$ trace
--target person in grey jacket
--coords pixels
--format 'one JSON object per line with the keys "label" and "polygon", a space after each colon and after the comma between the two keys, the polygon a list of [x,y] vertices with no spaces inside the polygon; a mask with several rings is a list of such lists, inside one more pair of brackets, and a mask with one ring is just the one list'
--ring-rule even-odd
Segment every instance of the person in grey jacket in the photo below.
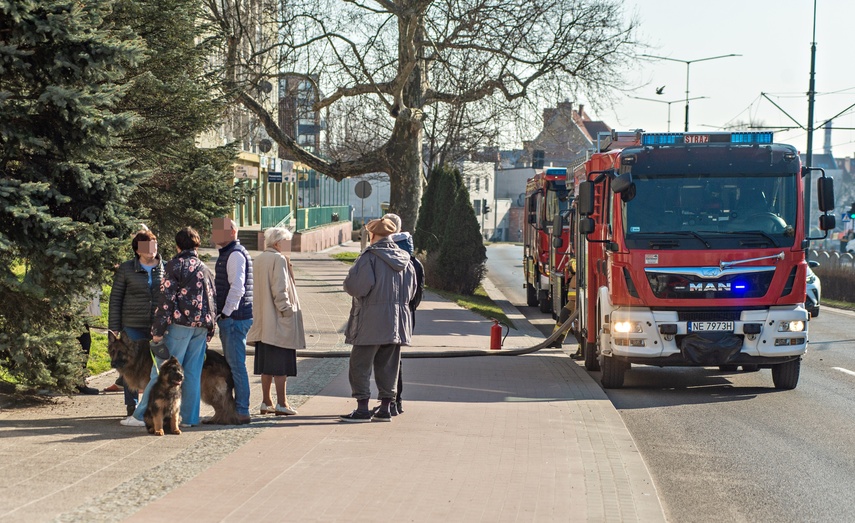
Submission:
{"label": "person in grey jacket", "polygon": [[[343,422],[391,421],[390,405],[396,396],[396,385],[401,353],[401,345],[410,345],[412,333],[412,314],[409,305],[416,293],[416,275],[409,253],[398,247],[388,236],[396,231],[396,225],[389,219],[379,219],[370,221],[366,226],[370,236],[370,244],[353,265],[344,281],[344,289],[352,298],[352,305],[345,333],[345,342],[353,345],[349,365],[349,378],[353,396],[357,401],[357,410],[340,417]],[[373,369],[381,403],[380,408],[373,413],[368,407],[370,396],[370,378]]]}
{"label": "person in grey jacket", "polygon": [[[108,328],[112,331],[118,333],[124,330],[132,340],[151,339],[150,331],[153,319],[154,309],[159,300],[161,283],[163,279],[163,263],[157,248],[157,237],[147,228],[138,232],[132,240],[132,247],[135,254],[134,258],[119,265],[113,280],[109,303]],[[138,402],[139,391],[124,386],[124,400],[128,416],[132,415]]]}

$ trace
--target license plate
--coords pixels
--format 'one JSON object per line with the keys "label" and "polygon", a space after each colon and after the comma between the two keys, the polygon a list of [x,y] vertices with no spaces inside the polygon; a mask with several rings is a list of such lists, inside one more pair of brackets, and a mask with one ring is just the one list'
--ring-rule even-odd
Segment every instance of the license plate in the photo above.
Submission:
{"label": "license plate", "polygon": [[688,332],[727,331],[733,332],[734,328],[734,321],[696,321],[694,322],[689,322],[688,327]]}

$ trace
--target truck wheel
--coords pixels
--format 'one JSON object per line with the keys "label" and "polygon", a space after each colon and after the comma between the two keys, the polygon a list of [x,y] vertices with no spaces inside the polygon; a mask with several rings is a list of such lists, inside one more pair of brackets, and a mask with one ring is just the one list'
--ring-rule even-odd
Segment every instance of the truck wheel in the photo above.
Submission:
{"label": "truck wheel", "polygon": [[550,313],[552,310],[552,306],[550,298],[548,292],[544,291],[540,291],[539,296],[538,303],[540,312],[545,313]]}
{"label": "truck wheel", "polygon": [[585,368],[589,371],[600,371],[600,366],[596,351],[596,344],[588,344],[586,339],[582,336],[581,337],[580,345],[582,354],[583,354]]}
{"label": "truck wheel", "polygon": [[601,382],[604,388],[608,389],[619,388],[623,386],[626,367],[625,363],[613,357],[600,357],[600,364],[602,372],[601,377]]}
{"label": "truck wheel", "polygon": [[537,289],[530,284],[526,284],[526,288],[527,306],[533,307],[538,305],[537,293]]}
{"label": "truck wheel", "polygon": [[772,376],[774,385],[776,389],[789,390],[795,389],[798,383],[800,371],[800,359],[796,359],[785,363],[772,366]]}

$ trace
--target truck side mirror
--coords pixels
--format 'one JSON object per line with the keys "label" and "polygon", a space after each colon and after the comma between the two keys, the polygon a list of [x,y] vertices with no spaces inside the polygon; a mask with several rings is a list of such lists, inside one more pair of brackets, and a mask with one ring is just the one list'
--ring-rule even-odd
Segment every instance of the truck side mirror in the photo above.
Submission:
{"label": "truck side mirror", "polygon": [[576,203],[579,215],[584,216],[590,216],[594,211],[594,183],[586,181],[579,184],[579,192]]}
{"label": "truck side mirror", "polygon": [[564,223],[563,219],[560,213],[557,213],[554,217],[552,226],[552,230],[551,232],[552,236],[560,238],[562,236]]}
{"label": "truck side mirror", "polygon": [[595,224],[593,219],[588,217],[579,219],[579,233],[582,235],[587,235],[594,232]]}
{"label": "truck side mirror", "polygon": [[632,177],[631,173],[627,172],[618,176],[612,180],[611,185],[612,192],[616,194],[620,194],[630,189],[633,185]]}
{"label": "truck side mirror", "polygon": [[833,179],[823,176],[817,179],[817,191],[818,207],[821,212],[826,212],[834,209],[834,198]]}
{"label": "truck side mirror", "polygon": [[563,245],[563,240],[560,236],[556,236],[552,238],[552,244],[553,248],[558,249],[559,249],[564,246]]}
{"label": "truck side mirror", "polygon": [[820,215],[819,218],[819,226],[820,230],[826,231],[833,230],[836,226],[836,220],[835,216],[831,215]]}
{"label": "truck side mirror", "polygon": [[634,182],[629,185],[628,189],[620,193],[621,200],[625,203],[631,201],[635,198],[636,194],[636,186]]}

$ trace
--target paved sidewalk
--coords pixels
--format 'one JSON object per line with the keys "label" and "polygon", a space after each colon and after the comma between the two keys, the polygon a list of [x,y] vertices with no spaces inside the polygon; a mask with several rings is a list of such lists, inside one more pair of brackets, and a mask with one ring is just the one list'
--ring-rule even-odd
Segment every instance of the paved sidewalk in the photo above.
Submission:
{"label": "paved sidewalk", "polygon": [[[620,417],[600,387],[562,350],[550,349],[519,357],[418,358],[404,360],[404,412],[389,423],[345,424],[337,417],[354,409],[347,380],[347,358],[299,358],[299,376],[288,380],[289,398],[301,413],[287,418],[255,415],[251,425],[238,427],[193,427],[179,436],[151,437],[142,430],[118,426],[121,395],[74,396],[26,415],[12,410],[0,410],[0,521],[258,521],[262,519],[310,521],[664,521],[664,514],[648,471]],[[342,333],[351,301],[340,289],[348,267],[323,253],[294,253],[293,258],[310,351],[336,353],[347,349]],[[419,309],[413,351],[447,352],[488,348],[490,322],[429,292]],[[527,347],[540,340],[520,330],[508,336],[506,348]],[[90,407],[89,414],[69,418],[63,407],[69,402]],[[251,376],[253,406],[260,402],[258,377]],[[113,375],[98,377],[105,387]]]}

